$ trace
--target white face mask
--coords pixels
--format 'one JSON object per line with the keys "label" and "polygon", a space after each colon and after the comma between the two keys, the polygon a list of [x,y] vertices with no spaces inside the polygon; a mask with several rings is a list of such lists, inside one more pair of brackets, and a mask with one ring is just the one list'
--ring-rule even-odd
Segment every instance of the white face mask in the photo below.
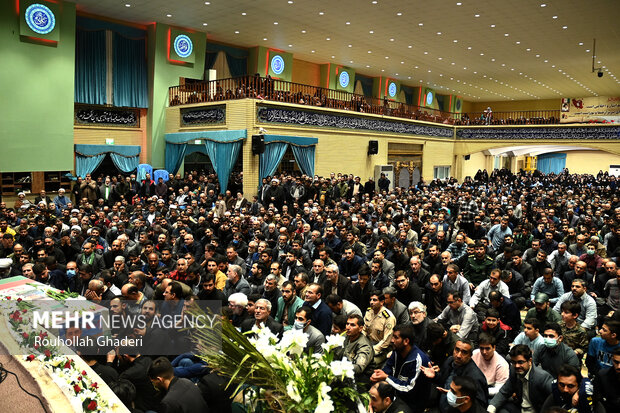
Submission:
{"label": "white face mask", "polygon": [[465,398],[463,397],[458,397],[450,390],[447,394],[447,401],[450,406],[454,408],[456,408],[464,404],[465,402],[458,403],[457,400],[460,398]]}
{"label": "white face mask", "polygon": [[293,328],[296,330],[303,330],[305,328],[306,324],[302,322],[295,320]]}

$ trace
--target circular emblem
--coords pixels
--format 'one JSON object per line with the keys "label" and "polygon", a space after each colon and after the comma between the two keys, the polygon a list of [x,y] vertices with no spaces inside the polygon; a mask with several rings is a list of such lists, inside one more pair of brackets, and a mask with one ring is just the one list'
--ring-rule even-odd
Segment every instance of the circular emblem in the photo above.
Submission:
{"label": "circular emblem", "polygon": [[426,96],[426,101],[427,105],[431,105],[433,101],[433,96],[432,92],[429,91]]}
{"label": "circular emblem", "polygon": [[52,11],[44,5],[40,4],[32,4],[26,9],[25,16],[26,22],[31,30],[39,34],[48,34],[55,28],[55,17]]}
{"label": "circular emblem", "polygon": [[193,44],[190,38],[186,35],[181,34],[176,37],[174,41],[174,50],[177,55],[182,58],[186,58],[190,56],[193,50]]}
{"label": "circular emblem", "polygon": [[271,64],[271,68],[273,72],[277,75],[281,74],[284,70],[285,66],[284,61],[282,57],[278,55],[277,55],[272,58]]}
{"label": "circular emblem", "polygon": [[395,97],[397,91],[397,87],[395,83],[391,82],[388,88],[388,92],[390,97]]}
{"label": "circular emblem", "polygon": [[339,83],[342,88],[347,88],[349,84],[350,80],[349,74],[345,71],[342,71],[339,77]]}
{"label": "circular emblem", "polygon": [[456,103],[456,107],[457,111],[461,109],[461,103],[460,99],[457,99]]}

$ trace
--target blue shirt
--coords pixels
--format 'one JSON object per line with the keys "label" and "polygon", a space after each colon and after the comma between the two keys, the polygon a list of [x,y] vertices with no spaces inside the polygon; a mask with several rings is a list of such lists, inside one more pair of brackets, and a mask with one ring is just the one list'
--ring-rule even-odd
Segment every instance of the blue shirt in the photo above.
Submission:
{"label": "blue shirt", "polygon": [[620,348],[620,343],[613,346],[609,345],[603,338],[599,337],[594,337],[590,342],[588,350],[588,356],[595,357],[597,362],[600,369],[604,369],[606,368],[613,367],[612,358],[613,353],[616,349]]}

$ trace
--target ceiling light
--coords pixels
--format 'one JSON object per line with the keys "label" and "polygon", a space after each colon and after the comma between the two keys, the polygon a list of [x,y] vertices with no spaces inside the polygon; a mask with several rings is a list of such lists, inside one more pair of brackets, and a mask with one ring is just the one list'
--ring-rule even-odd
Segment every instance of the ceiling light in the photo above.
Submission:
{"label": "ceiling light", "polygon": [[345,22],[346,25],[350,25],[350,22],[346,21],[348,22]]}
{"label": "ceiling light", "polygon": [[351,60],[350,59],[350,63],[353,63],[355,61]]}
{"label": "ceiling light", "polygon": [[263,38],[263,41],[267,41],[268,39],[267,38]]}
{"label": "ceiling light", "polygon": [[473,48],[470,46],[466,49],[470,50]]}
{"label": "ceiling light", "polygon": [[353,47],[352,44],[349,44],[348,46],[349,48]]}
{"label": "ceiling light", "polygon": [[278,25],[278,22],[276,21],[272,23],[275,25]]}
{"label": "ceiling light", "polygon": [[294,2],[292,0],[288,0],[288,4],[293,4]]}
{"label": "ceiling light", "polygon": [[419,66],[415,66],[415,69],[419,69]]}
{"label": "ceiling light", "polygon": [[301,33],[304,34],[306,33],[306,30],[302,30]]}
{"label": "ceiling light", "polygon": [[567,26],[564,26],[561,28],[566,29],[567,29]]}
{"label": "ceiling light", "polygon": [[369,50],[368,53],[369,54],[373,53]]}
{"label": "ceiling light", "polygon": [[240,32],[239,31],[235,31],[235,34],[239,34]]}
{"label": "ceiling light", "polygon": [[398,76],[400,74],[396,73],[395,72],[395,76]]}
{"label": "ceiling light", "polygon": [[443,60],[443,58],[441,57],[439,57],[438,60]]}
{"label": "ceiling light", "polygon": [[398,12],[397,15],[398,16],[402,16],[402,12]]}
{"label": "ceiling light", "polygon": [[291,44],[289,44],[288,47],[290,48],[294,45]]}
{"label": "ceiling light", "polygon": [[538,54],[536,54],[536,57],[539,58],[541,56]]}
{"label": "ceiling light", "polygon": [[311,50],[311,53],[315,53],[315,50]]}
{"label": "ceiling light", "polygon": [[491,24],[490,26],[491,28],[495,28],[497,26],[495,24]]}
{"label": "ceiling light", "polygon": [[426,51],[423,53],[426,55],[428,55],[428,52]]}
{"label": "ceiling light", "polygon": [[435,34],[440,35],[442,34],[442,32],[438,32]]}
{"label": "ceiling light", "polygon": [[419,23],[418,26],[423,26],[423,23]]}
{"label": "ceiling light", "polygon": [[378,3],[377,0],[373,0],[372,3],[373,4],[377,4]]}
{"label": "ceiling light", "polygon": [[546,3],[545,5],[544,3],[539,6],[541,7],[546,7]]}
{"label": "ceiling light", "polygon": [[366,65],[366,68],[370,68],[370,66],[368,65]]}
{"label": "ceiling light", "polygon": [[493,58],[491,60],[492,62],[496,62],[494,61],[497,59]]}
{"label": "ceiling light", "polygon": [[208,26],[208,23],[203,23],[203,26]]}
{"label": "ceiling light", "polygon": [[431,70],[429,68],[428,73],[431,73]]}
{"label": "ceiling light", "polygon": [[509,33],[505,33],[504,36],[507,37],[509,36]]}
{"label": "ceiling light", "polygon": [[369,31],[370,34],[374,34],[374,31],[372,30]]}
{"label": "ceiling light", "polygon": [[528,51],[528,52],[532,50],[529,48],[527,48],[526,51]]}
{"label": "ceiling light", "polygon": [[247,13],[246,12],[242,12],[241,14],[242,16],[246,16]]}
{"label": "ceiling light", "polygon": [[380,71],[384,72],[386,70],[383,69]]}
{"label": "ceiling light", "polygon": [[387,56],[385,56],[385,59],[389,59],[389,57]]}
{"label": "ceiling light", "polygon": [[131,7],[131,5],[129,4],[125,4],[126,7]]}
{"label": "ceiling light", "polygon": [[458,43],[458,41],[459,40],[455,39],[454,38],[453,43]]}
{"label": "ceiling light", "polygon": [[394,38],[390,38],[390,40],[392,43],[395,39]]}
{"label": "ceiling light", "polygon": [[330,57],[333,59],[336,57],[333,55]]}
{"label": "ceiling light", "polygon": [[484,53],[480,53],[480,56],[484,56]]}
{"label": "ceiling light", "polygon": [[403,64],[406,62],[402,61],[399,63]]}
{"label": "ceiling light", "polygon": [[408,79],[411,79],[411,76],[408,76]]}
{"label": "ceiling light", "polygon": [[590,49],[587,49],[584,51],[589,52],[590,52]]}
{"label": "ceiling light", "polygon": [[476,17],[476,18],[480,17],[480,14],[475,14],[474,17]]}
{"label": "ceiling light", "polygon": [[463,4],[461,2],[457,2],[456,4],[457,6],[461,6]]}
{"label": "ceiling light", "polygon": [[552,16],[553,19],[557,19],[558,18],[557,14],[556,16]]}
{"label": "ceiling light", "polygon": [[208,1],[207,1],[203,4],[208,5],[212,4]]}
{"label": "ceiling light", "polygon": [[514,42],[518,45],[522,42],[519,41]]}
{"label": "ceiling light", "polygon": [[332,39],[328,37],[327,36],[326,40],[329,41]]}
{"label": "ceiling light", "polygon": [[412,45],[408,45],[408,48],[412,49],[410,48],[414,47]]}
{"label": "ceiling light", "polygon": [[320,14],[321,16],[324,15],[324,12],[320,11],[322,12],[319,12],[319,16]]}

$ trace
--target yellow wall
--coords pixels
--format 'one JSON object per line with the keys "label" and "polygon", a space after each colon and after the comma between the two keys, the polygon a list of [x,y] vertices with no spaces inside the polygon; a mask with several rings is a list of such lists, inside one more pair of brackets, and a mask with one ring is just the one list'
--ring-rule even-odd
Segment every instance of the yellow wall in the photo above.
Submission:
{"label": "yellow wall", "polygon": [[302,84],[314,86],[320,86],[320,65],[313,63],[297,59],[293,59],[292,82]]}
{"label": "yellow wall", "polygon": [[487,156],[482,153],[484,152],[479,152],[470,154],[470,160],[463,160],[463,164],[462,177],[470,176],[473,180],[473,178],[479,169],[485,169],[487,160]]}
{"label": "yellow wall", "polygon": [[561,99],[543,99],[539,100],[509,101],[487,102],[464,102],[464,112],[483,112],[487,107],[491,107],[494,112],[521,111],[553,110],[559,110],[561,106]]}
{"label": "yellow wall", "polygon": [[601,151],[567,151],[566,166],[569,169],[570,173],[576,173],[580,174],[587,173],[596,175],[601,170],[604,172],[609,171],[609,165],[620,165],[620,156]]}

